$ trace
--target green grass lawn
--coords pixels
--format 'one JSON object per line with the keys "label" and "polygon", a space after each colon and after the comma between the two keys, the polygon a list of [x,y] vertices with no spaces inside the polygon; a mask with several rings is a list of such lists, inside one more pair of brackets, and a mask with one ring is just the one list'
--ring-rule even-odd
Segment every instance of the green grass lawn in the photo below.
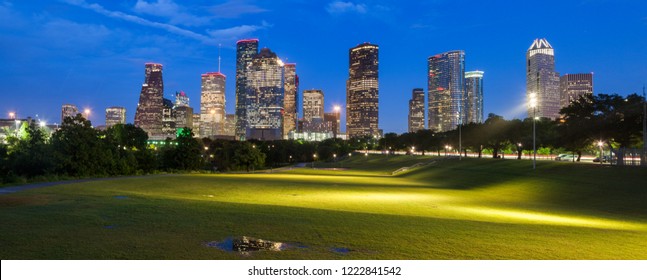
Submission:
{"label": "green grass lawn", "polygon": [[[337,163],[316,163],[316,167],[341,167],[349,170],[296,169],[269,174],[231,174],[155,176],[69,184],[30,190],[0,197],[0,258],[5,259],[647,259],[647,169],[607,167],[595,165],[539,161],[537,170],[532,170],[530,161],[479,159],[450,160],[431,157],[394,156],[373,156],[355,156]],[[247,255],[222,251],[204,244],[234,236],[247,236],[301,245],[281,252],[257,252]],[[431,163],[419,168],[391,176],[391,171],[421,162]],[[335,252],[334,248],[349,248],[349,253]]]}

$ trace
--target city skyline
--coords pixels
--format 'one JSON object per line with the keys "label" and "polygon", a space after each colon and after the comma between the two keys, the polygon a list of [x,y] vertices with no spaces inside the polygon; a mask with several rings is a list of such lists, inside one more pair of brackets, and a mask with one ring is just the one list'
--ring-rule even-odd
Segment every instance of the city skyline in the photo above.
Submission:
{"label": "city skyline", "polygon": [[[13,43],[1,45],[0,60],[5,65],[0,80],[6,91],[17,94],[0,107],[5,118],[10,111],[22,118],[39,116],[50,123],[59,121],[61,104],[76,104],[80,110],[91,109],[90,118],[96,126],[103,123],[103,110],[117,105],[127,109],[127,122],[133,122],[138,93],[141,89],[141,64],[152,61],[164,64],[165,98],[171,99],[174,92],[184,90],[191,99],[191,107],[199,108],[200,74],[217,70],[218,44],[222,44],[223,74],[235,77],[235,42],[240,39],[257,38],[263,43],[258,47],[270,46],[283,61],[297,63],[301,89],[320,88],[326,93],[326,112],[336,105],[344,107],[348,48],[364,42],[380,45],[380,128],[387,132],[406,132],[408,95],[411,88],[426,87],[425,66],[427,56],[454,49],[466,50],[466,69],[487,71],[483,114],[494,113],[509,118],[525,118],[525,52],[534,38],[546,38],[554,48],[556,69],[561,74],[595,72],[595,93],[639,93],[647,76],[645,47],[647,43],[646,3],[623,2],[621,6],[605,1],[574,1],[563,4],[556,10],[549,0],[545,6],[532,6],[533,13],[555,18],[551,22],[526,20],[530,4],[520,3],[513,8],[503,3],[480,3],[459,9],[457,4],[443,2],[398,4],[390,1],[294,3],[273,4],[250,1],[235,14],[230,6],[228,17],[222,16],[223,6],[197,11],[207,2],[177,3],[170,1],[55,1],[47,4],[6,1],[0,4],[2,41]],[[235,113],[235,84],[231,78],[226,85],[227,114]],[[325,25],[302,21],[313,15],[324,19]],[[605,21],[594,20],[589,14],[605,10]],[[197,15],[210,12],[209,17],[186,17],[182,22],[181,15]],[[175,11],[163,9],[163,3],[174,3]],[[279,11],[293,12],[293,17],[283,17]],[[441,42],[432,38],[437,35],[445,38]],[[132,15],[138,20],[128,20],[124,15]],[[501,12],[511,16],[499,20]],[[568,26],[579,26],[576,33]],[[341,114],[343,123],[346,115],[344,109]],[[150,4],[147,10],[142,3]]]}

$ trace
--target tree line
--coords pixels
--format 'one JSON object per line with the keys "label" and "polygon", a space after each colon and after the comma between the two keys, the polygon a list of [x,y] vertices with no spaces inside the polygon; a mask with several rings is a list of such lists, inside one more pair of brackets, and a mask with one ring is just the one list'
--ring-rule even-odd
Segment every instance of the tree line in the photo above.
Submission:
{"label": "tree line", "polygon": [[168,139],[161,145],[149,145],[147,133],[131,124],[119,124],[102,131],[97,130],[81,115],[66,118],[58,130],[49,137],[35,121],[24,126],[7,138],[7,143],[0,144],[0,167],[1,183],[12,183],[36,179],[48,180],[66,178],[146,174],[158,172],[193,171],[225,172],[236,171],[248,172],[260,169],[275,168],[302,162],[339,160],[353,152],[375,150],[389,152],[402,151],[440,155],[449,146],[456,150],[461,146],[461,153],[473,153],[482,158],[486,153],[497,159],[502,152],[516,153],[518,158],[532,151],[533,144],[532,127],[536,126],[536,143],[539,153],[551,154],[568,151],[577,154],[578,161],[583,153],[597,153],[597,141],[617,150],[642,147],[643,97],[633,94],[625,98],[615,94],[600,94],[596,96],[586,95],[560,111],[563,117],[557,120],[543,119],[535,120],[531,118],[507,120],[498,115],[490,114],[484,123],[472,123],[463,125],[458,129],[440,133],[432,130],[424,130],[402,134],[388,133],[379,139],[368,137],[347,140],[330,139],[319,142],[310,142],[298,140],[258,141],[238,141],[203,139],[196,138],[190,129],[186,128],[181,131],[175,140]]}

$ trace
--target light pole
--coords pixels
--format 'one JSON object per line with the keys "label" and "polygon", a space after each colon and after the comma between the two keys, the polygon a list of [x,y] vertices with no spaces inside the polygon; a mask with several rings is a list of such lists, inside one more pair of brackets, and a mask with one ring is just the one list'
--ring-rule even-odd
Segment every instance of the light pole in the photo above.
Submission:
{"label": "light pole", "polygon": [[599,159],[601,165],[603,162],[603,143],[602,141],[598,141],[598,143],[597,143],[600,149],[600,154]]}
{"label": "light pole", "polygon": [[315,163],[317,156],[316,154],[313,154],[313,156],[312,169],[316,168],[315,167]]}
{"label": "light pole", "polygon": [[412,146],[411,148],[411,152],[412,156],[415,156],[415,146]]}
{"label": "light pole", "polygon": [[461,160],[462,154],[462,120],[460,106],[459,109],[458,115],[459,121],[459,156],[459,160]]}
{"label": "light pole", "polygon": [[15,116],[15,112],[9,112],[9,118],[11,119],[15,119],[16,115]]}
{"label": "light pole", "polygon": [[536,169],[536,156],[537,152],[536,147],[536,114],[537,98],[535,93],[530,93],[530,106],[533,110],[533,169]]}
{"label": "light pole", "polygon": [[517,144],[518,150],[518,159],[521,159],[522,153],[522,144],[520,143]]}

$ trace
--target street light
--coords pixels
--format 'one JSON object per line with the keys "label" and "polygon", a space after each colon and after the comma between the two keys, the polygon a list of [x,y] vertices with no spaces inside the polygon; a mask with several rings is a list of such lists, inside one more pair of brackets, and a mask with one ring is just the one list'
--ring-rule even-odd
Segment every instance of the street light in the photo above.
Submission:
{"label": "street light", "polygon": [[313,170],[315,166],[315,163],[317,156],[316,154],[313,154],[313,159],[312,166]]}
{"label": "street light", "polygon": [[537,97],[535,93],[530,93],[530,100],[529,105],[533,110],[533,169],[536,169],[536,156],[537,152],[536,147],[536,115]]}
{"label": "street light", "polygon": [[597,143],[600,149],[600,154],[599,159],[601,165],[603,162],[603,144],[605,144],[601,141],[597,141],[599,142]]}
{"label": "street light", "polygon": [[15,119],[16,115],[15,116],[15,112],[9,112],[9,115],[10,119]]}
{"label": "street light", "polygon": [[91,112],[92,111],[88,108],[87,108],[83,110],[85,111],[84,112],[85,116],[84,116],[86,120],[89,120],[89,116]]}
{"label": "street light", "polygon": [[411,154],[414,155],[415,155],[415,146],[412,146],[411,149]]}
{"label": "street light", "polygon": [[518,143],[517,145],[518,149],[518,159],[521,159],[522,153],[522,143]]}

